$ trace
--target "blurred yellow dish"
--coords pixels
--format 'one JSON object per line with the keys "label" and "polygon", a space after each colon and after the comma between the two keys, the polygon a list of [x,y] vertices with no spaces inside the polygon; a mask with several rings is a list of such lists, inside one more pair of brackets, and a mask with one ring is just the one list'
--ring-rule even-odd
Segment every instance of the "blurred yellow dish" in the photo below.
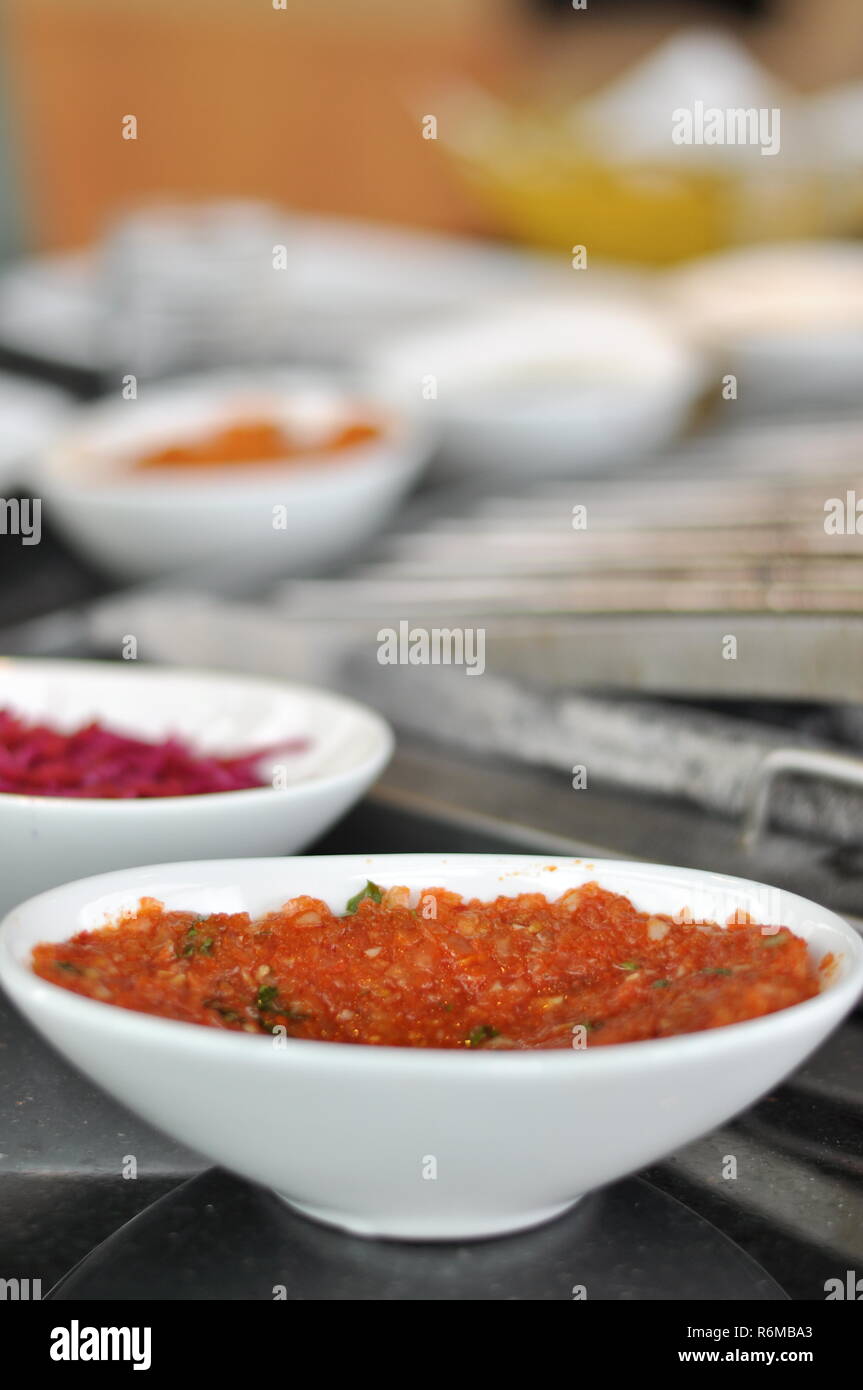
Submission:
{"label": "blurred yellow dish", "polygon": [[823,223],[823,196],[817,175],[800,173],[794,179],[770,172],[704,164],[677,166],[660,162],[620,163],[599,159],[591,145],[559,123],[517,117],[479,150],[453,152],[460,170],[505,232],[528,244],[570,255],[572,246],[585,245],[589,255],[647,265],[665,265],[720,250],[744,241],[811,236],[819,233]]}

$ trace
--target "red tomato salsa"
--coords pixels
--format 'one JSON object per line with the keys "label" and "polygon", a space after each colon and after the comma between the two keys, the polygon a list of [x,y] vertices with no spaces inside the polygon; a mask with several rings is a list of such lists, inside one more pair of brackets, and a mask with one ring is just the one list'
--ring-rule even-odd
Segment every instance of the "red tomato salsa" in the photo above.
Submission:
{"label": "red tomato salsa", "polygon": [[637,911],[627,899],[591,883],[551,901],[538,892],[482,903],[436,887],[413,897],[405,887],[381,889],[369,882],[338,917],[320,900],[300,896],[264,917],[167,911],[156,900],[143,899],[137,913],[99,930],[81,932],[65,943],[40,944],[33,953],[36,974],[79,994],[138,1011],[220,1028],[328,1041],[413,1047],[543,1049],[603,1045],[698,1031],[775,1012],[817,994],[820,985],[803,940],[784,929],[749,923],[688,925]]}

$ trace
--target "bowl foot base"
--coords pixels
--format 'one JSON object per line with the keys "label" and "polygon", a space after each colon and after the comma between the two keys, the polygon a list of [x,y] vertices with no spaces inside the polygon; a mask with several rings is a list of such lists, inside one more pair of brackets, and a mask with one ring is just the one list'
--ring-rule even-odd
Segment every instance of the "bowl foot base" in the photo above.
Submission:
{"label": "bowl foot base", "polygon": [[562,1204],[518,1214],[475,1217],[439,1217],[420,1215],[399,1217],[387,1214],[376,1217],[357,1216],[300,1202],[277,1191],[276,1196],[295,1212],[314,1221],[361,1238],[421,1242],[433,1242],[479,1240],[512,1234],[548,1223],[574,1207],[580,1196]]}

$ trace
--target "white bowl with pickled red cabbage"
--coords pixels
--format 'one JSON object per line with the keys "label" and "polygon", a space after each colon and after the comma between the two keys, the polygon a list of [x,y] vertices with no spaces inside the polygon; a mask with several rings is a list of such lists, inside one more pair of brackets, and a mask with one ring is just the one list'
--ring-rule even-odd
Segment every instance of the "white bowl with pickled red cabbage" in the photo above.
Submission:
{"label": "white bowl with pickled red cabbage", "polygon": [[333,693],[291,683],[212,672],[148,666],[135,661],[73,662],[9,658],[0,660],[0,740],[7,739],[0,751],[0,910],[37,892],[85,875],[157,860],[294,852],[322,833],[362,795],[389,759],[394,741],[388,726],[370,709]]}

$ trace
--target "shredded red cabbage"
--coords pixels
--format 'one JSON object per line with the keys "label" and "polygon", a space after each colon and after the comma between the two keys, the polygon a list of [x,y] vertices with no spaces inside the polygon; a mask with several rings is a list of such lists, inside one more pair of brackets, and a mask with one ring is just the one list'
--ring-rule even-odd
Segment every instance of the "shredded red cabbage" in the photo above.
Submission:
{"label": "shredded red cabbage", "polygon": [[[140,798],[181,796],[241,790],[266,785],[260,766],[261,759],[277,751],[269,748],[226,759],[196,753],[174,736],[156,744],[117,733],[95,722],[67,735],[42,724],[28,724],[8,711],[0,710],[0,793],[87,798]],[[308,745],[303,738],[277,745],[279,754],[298,752]]]}

